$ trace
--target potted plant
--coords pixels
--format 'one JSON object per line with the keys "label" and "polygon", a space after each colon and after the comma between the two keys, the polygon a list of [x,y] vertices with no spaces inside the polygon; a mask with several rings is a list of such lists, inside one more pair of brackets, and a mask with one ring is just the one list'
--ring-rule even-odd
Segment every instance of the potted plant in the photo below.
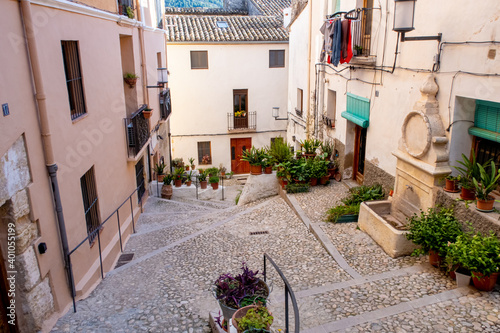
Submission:
{"label": "potted plant", "polygon": [[273,164],[279,164],[291,160],[293,156],[292,149],[291,145],[286,143],[281,137],[277,137],[267,150],[267,154],[271,156],[271,160]]}
{"label": "potted plant", "polygon": [[266,300],[269,295],[269,289],[266,283],[258,277],[260,271],[253,271],[249,269],[245,263],[242,263],[242,273],[235,276],[229,273],[221,274],[214,283],[214,287],[213,291],[214,295],[218,301],[222,311],[225,320],[229,320],[240,306],[244,299],[255,299],[255,297],[259,296]]}
{"label": "potted plant", "polygon": [[489,195],[496,187],[498,183],[500,177],[500,173],[497,174],[495,163],[491,160],[490,169],[491,169],[490,173],[486,172],[484,167],[478,163],[477,164],[480,174],[480,179],[473,178],[473,182],[475,187],[476,193],[476,200],[477,198],[476,207],[477,209],[484,212],[489,212],[493,211],[493,206],[495,201],[493,197]]}
{"label": "potted plant", "polygon": [[174,170],[178,168],[184,168],[184,165],[183,158],[174,158],[172,161],[172,166],[174,169]]}
{"label": "potted plant", "polygon": [[232,171],[228,172],[230,173],[226,173],[226,179],[231,179],[234,174],[234,172]]}
{"label": "potted plant", "polygon": [[277,171],[276,175],[283,190],[288,183],[290,176],[290,174],[288,170],[286,169],[284,164],[283,163],[279,163],[277,167]]}
{"label": "potted plant", "polygon": [[211,176],[209,179],[209,181],[211,185],[214,190],[217,190],[219,185],[218,182],[219,184],[219,177],[217,176]]}
{"label": "potted plant", "polygon": [[195,166],[194,162],[195,160],[194,158],[190,158],[188,159],[191,169],[191,170],[195,170]]}
{"label": "potted plant", "polygon": [[186,185],[187,186],[191,186],[192,182],[193,171],[191,171],[187,174],[186,183],[185,181]]}
{"label": "potted plant", "polygon": [[139,77],[136,74],[132,73],[127,73],[129,72],[125,73],[123,77],[124,77],[124,81],[128,84],[130,88],[133,88],[136,84],[137,81]]}
{"label": "potted plant", "polygon": [[232,322],[233,326],[237,328],[237,333],[248,332],[262,332],[262,330],[269,330],[269,329],[273,322],[273,316],[265,306],[259,303],[256,305],[250,305],[239,309],[233,314],[232,318]]}
{"label": "potted plant", "polygon": [[327,158],[327,153],[323,153],[319,156],[320,157],[315,159],[315,161],[317,172],[318,179],[320,179],[320,183],[321,185],[325,185],[328,183],[330,176],[328,169],[329,162]]}
{"label": "potted plant", "polygon": [[353,49],[354,53],[354,56],[358,56],[362,55],[362,53],[363,47],[360,45],[356,45],[358,44],[354,45]]}
{"label": "potted plant", "polygon": [[444,260],[447,253],[448,243],[455,242],[458,236],[463,234],[460,223],[455,217],[452,209],[440,208],[429,208],[427,212],[422,211],[420,216],[415,215],[409,218],[409,231],[405,236],[414,243],[422,247],[414,251],[411,255],[429,254],[429,261],[433,266],[438,267]]}
{"label": "potted plant", "polygon": [[458,183],[459,178],[451,175],[448,175],[445,179],[445,186],[444,190],[447,192],[456,193],[460,191],[460,190],[458,187],[459,181]]}
{"label": "potted plant", "polygon": [[343,205],[338,205],[333,207],[327,211],[327,222],[356,222],[358,219],[360,204],[365,201],[382,200],[385,196],[384,190],[380,184],[375,184],[371,186],[363,185],[349,189],[349,195],[341,200]]}
{"label": "potted plant", "polygon": [[166,166],[162,160],[159,164],[155,164],[154,169],[157,179],[158,182],[162,182],[164,177],[165,171]]}
{"label": "potted plant", "polygon": [[219,169],[216,167],[210,167],[212,168],[207,168],[205,171],[205,172],[209,177],[213,176],[217,176],[219,172]]}
{"label": "potted plant", "polygon": [[176,168],[174,172],[174,181],[175,187],[181,187],[182,185],[182,180],[184,172],[184,169],[181,167],[177,168]]}
{"label": "potted plant", "polygon": [[143,115],[145,119],[149,119],[152,115],[153,113],[153,109],[152,109],[148,107],[146,107],[142,112]]}
{"label": "potted plant", "polygon": [[474,286],[479,290],[488,291],[492,290],[496,283],[499,274],[500,260],[500,241],[494,233],[490,232],[489,236],[484,237],[479,233],[474,234],[470,233],[463,234],[458,236],[455,242],[449,244],[449,254],[453,262],[459,263],[459,265],[472,272],[472,278]]}
{"label": "potted plant", "polygon": [[301,146],[303,155],[307,158],[314,158],[316,155],[316,149],[320,148],[321,142],[321,141],[317,139],[305,139],[307,140],[299,141],[299,142]]}
{"label": "potted plant", "polygon": [[171,199],[173,191],[171,183],[172,183],[173,177],[171,174],[166,174],[168,175],[164,175],[163,180],[163,185],[161,191],[161,197],[167,199]]}
{"label": "potted plant", "polygon": [[335,150],[335,144],[333,140],[329,139],[328,139],[323,142],[320,143],[320,147],[322,154],[326,154],[326,159],[329,161],[334,154]]}
{"label": "potted plant", "polygon": [[250,166],[250,171],[251,175],[258,175],[262,174],[262,163],[263,159],[267,156],[265,153],[264,149],[260,148],[258,149],[253,146],[249,149],[244,151],[242,155],[241,160],[249,162]]}
{"label": "potted plant", "polygon": [[131,6],[127,6],[126,9],[126,13],[128,17],[128,18],[133,19],[135,16],[134,12]]}
{"label": "potted plant", "polygon": [[206,181],[207,175],[206,170],[200,169],[198,170],[199,174],[199,178],[200,184],[201,189],[206,189],[208,184],[207,179]]}
{"label": "potted plant", "polygon": [[[330,176],[330,179],[336,179],[337,181],[337,178],[336,176],[338,173],[339,162],[337,158],[334,158],[333,160],[329,162],[328,167],[328,172]],[[338,180],[339,181],[340,181],[340,179]]]}
{"label": "potted plant", "polygon": [[220,163],[218,171],[220,173],[221,177],[225,177],[226,171],[226,167],[224,167],[222,163]]}
{"label": "potted plant", "polygon": [[480,174],[476,159],[475,151],[473,149],[471,154],[472,156],[470,160],[462,153],[462,161],[456,161],[462,166],[453,166],[459,173],[459,182],[461,186],[461,193],[460,197],[464,200],[475,200],[475,187],[473,182],[473,178],[480,179]]}

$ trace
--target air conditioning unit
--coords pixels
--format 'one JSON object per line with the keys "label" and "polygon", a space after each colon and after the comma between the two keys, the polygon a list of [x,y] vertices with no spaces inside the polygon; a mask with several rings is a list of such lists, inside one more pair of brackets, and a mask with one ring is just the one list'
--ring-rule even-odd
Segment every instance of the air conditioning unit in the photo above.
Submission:
{"label": "air conditioning unit", "polygon": [[134,123],[131,123],[127,125],[127,130],[128,146],[130,147],[134,147],[136,146],[135,139],[133,124]]}

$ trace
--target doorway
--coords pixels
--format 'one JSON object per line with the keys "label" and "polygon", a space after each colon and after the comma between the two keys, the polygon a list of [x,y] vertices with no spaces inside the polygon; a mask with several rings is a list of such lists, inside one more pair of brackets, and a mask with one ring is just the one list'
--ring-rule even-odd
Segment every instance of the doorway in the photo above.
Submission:
{"label": "doorway", "polygon": [[251,148],[252,143],[251,142],[251,138],[238,138],[236,139],[231,139],[231,171],[235,174],[244,174],[250,172],[250,166],[248,162],[240,160],[244,151]]}
{"label": "doorway", "polygon": [[363,184],[364,180],[365,153],[366,151],[366,137],[367,129],[356,125],[355,130],[355,141],[354,152],[353,175],[353,180],[356,180],[358,184]]}

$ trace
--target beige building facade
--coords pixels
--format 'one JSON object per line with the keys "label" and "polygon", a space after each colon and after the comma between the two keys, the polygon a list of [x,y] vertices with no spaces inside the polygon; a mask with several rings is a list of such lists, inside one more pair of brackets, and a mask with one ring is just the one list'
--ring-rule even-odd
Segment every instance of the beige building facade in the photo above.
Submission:
{"label": "beige building facade", "polygon": [[[283,10],[290,5],[287,1],[249,1],[233,1],[232,5],[216,11],[189,9],[167,8],[167,61],[172,69],[170,84],[173,96],[172,105],[175,112],[172,116],[172,153],[174,158],[182,158],[185,164],[189,158],[195,158],[195,164],[201,168],[224,166],[228,170],[238,174],[249,173],[249,164],[240,160],[242,152],[252,146],[259,147],[269,146],[276,137],[286,137],[287,113],[286,109],[288,68],[288,36],[283,25]],[[273,107],[276,113],[279,117],[273,117]]]}
{"label": "beige building facade", "polygon": [[[395,1],[379,2],[368,0],[334,0],[330,1],[292,1],[292,21],[289,27],[290,41],[288,109],[293,115],[288,127],[287,139],[296,141],[311,137],[334,140],[337,146],[344,178],[352,178],[364,184],[382,183],[387,190],[394,189],[397,159],[393,153],[405,144],[401,140],[408,116],[421,96],[421,87],[432,74],[439,88],[437,95],[438,113],[445,132],[447,164],[453,166],[463,153],[469,156],[472,148],[479,152],[478,158],[485,160],[493,157],[499,166],[498,151],[498,128],[481,124],[482,117],[487,117],[485,123],[491,123],[500,111],[500,81],[499,38],[500,24],[497,19],[500,11],[495,1],[472,3],[468,1],[443,2],[415,1],[414,30],[406,33],[407,40],[401,42],[401,35],[393,31]],[[350,17],[352,30],[358,23],[358,29],[352,36],[354,55],[349,63],[336,66],[320,59],[324,37],[319,28],[336,12],[340,18]],[[426,36],[437,37],[440,33],[441,39],[409,40],[413,37]],[[303,115],[295,111],[302,108]],[[485,108],[491,113],[484,115]],[[303,98],[298,97],[302,90]]]}
{"label": "beige building facade", "polygon": [[[5,16],[1,24],[3,51],[1,55],[0,96],[3,112],[0,121],[0,165],[0,180],[1,254],[3,258],[0,282],[2,286],[2,305],[10,304],[15,300],[15,326],[9,324],[9,313],[1,313],[0,323],[12,331],[26,332],[45,331],[72,305],[73,292],[76,299],[86,296],[114,266],[120,254],[120,244],[124,245],[131,234],[147,194],[145,190],[152,178],[152,166],[161,159],[170,161],[169,130],[170,94],[166,84],[159,88],[159,68],[166,68],[165,34],[162,28],[164,6],[161,1],[88,1],[74,2],[54,0],[17,1],[9,0],[0,5]],[[123,81],[127,73],[137,74],[137,83],[132,86]],[[16,280],[15,297],[8,295],[11,277]],[[151,118],[147,118],[147,109],[153,109]]]}

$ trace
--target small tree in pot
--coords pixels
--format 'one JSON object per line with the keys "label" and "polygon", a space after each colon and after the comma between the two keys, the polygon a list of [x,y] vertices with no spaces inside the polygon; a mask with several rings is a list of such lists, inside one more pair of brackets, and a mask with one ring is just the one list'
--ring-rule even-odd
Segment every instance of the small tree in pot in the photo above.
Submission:
{"label": "small tree in pot", "polygon": [[495,201],[493,197],[489,195],[496,187],[500,178],[500,173],[497,174],[495,163],[491,160],[490,169],[490,173],[486,172],[484,167],[478,163],[477,164],[480,174],[480,179],[473,178],[473,182],[476,190],[476,195],[477,201],[476,205],[478,210],[484,211],[488,212],[493,210],[493,206]]}

